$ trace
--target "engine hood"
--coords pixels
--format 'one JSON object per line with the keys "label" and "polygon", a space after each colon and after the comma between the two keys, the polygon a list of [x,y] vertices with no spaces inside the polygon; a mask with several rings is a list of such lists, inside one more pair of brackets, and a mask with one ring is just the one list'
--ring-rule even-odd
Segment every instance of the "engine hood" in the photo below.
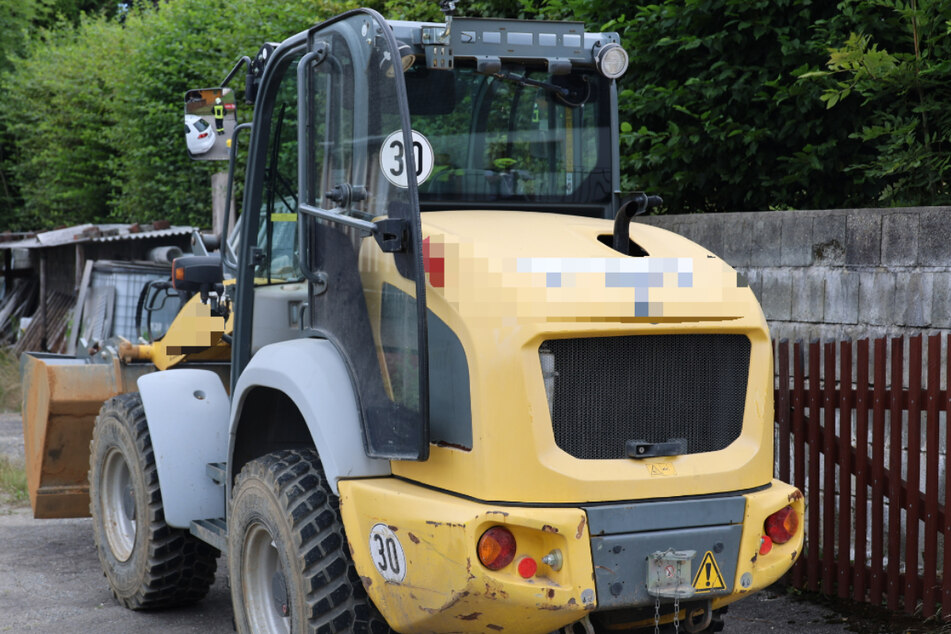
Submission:
{"label": "engine hood", "polygon": [[652,226],[631,224],[631,239],[648,254],[637,258],[620,254],[609,246],[614,223],[607,220],[524,212],[456,211],[422,213],[424,266],[430,296],[439,295],[459,314],[506,321],[562,321],[667,322],[736,319],[762,313],[751,292],[735,271],[714,254],[677,235]]}

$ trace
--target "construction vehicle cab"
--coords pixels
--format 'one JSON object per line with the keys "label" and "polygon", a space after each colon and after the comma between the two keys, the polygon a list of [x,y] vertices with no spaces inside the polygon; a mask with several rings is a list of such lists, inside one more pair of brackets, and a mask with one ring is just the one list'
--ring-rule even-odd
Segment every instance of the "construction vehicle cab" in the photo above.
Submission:
{"label": "construction vehicle cab", "polygon": [[[703,630],[722,607],[777,580],[802,549],[802,495],[773,478],[772,355],[766,324],[755,298],[721,259],[675,234],[629,222],[655,200],[620,194],[616,80],[628,63],[615,33],[588,33],[577,23],[449,18],[445,24],[386,21],[370,9],[344,13],[262,52],[249,65],[248,88],[254,107],[239,235],[223,249],[235,280],[218,284],[220,259],[175,264],[196,292],[162,340],[129,350],[110,366],[27,360],[26,430],[70,423],[45,416],[68,398],[50,393],[63,367],[123,376],[152,358],[152,366],[94,393],[103,404],[92,435],[88,488],[71,490],[76,497],[88,494],[100,560],[119,601],[134,609],[198,599],[212,582],[216,552],[227,552],[237,631],[550,632],[580,624],[586,631],[609,632],[679,620],[690,632]],[[38,472],[44,473],[42,432],[36,432]],[[30,483],[34,499],[43,496],[43,475]]]}

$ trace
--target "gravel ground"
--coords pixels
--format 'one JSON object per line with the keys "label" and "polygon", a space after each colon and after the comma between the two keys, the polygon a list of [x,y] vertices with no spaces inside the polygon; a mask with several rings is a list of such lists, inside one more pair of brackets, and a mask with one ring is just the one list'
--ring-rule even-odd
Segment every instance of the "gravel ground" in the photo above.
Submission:
{"label": "gravel ground", "polygon": [[[100,568],[89,519],[34,520],[29,507],[0,505],[0,632],[16,632],[124,634],[160,632],[170,634],[198,632],[205,634],[233,633],[231,605],[224,560],[220,559],[217,579],[208,597],[199,604],[184,609],[144,612],[133,612],[120,607],[111,595]],[[859,609],[804,599],[781,588],[774,587],[732,605],[725,618],[726,632],[749,634],[797,634],[803,632],[826,634],[857,632],[871,634],[931,631],[915,623],[901,623],[883,614],[870,615]],[[23,457],[22,427],[19,414],[0,414],[0,453],[19,459]]]}

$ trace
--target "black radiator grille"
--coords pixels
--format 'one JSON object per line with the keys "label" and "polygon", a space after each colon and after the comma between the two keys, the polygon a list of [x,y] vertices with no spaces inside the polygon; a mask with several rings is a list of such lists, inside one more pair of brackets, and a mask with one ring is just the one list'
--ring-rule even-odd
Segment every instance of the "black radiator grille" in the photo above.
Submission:
{"label": "black radiator grille", "polygon": [[572,456],[583,459],[614,459],[626,457],[626,440],[662,442],[675,438],[687,439],[687,454],[721,450],[738,438],[742,428],[751,349],[750,340],[744,335],[699,334],[695,335],[655,335],[548,340],[542,346],[542,366],[546,373],[546,387],[551,390],[550,403],[554,435],[557,445]]}

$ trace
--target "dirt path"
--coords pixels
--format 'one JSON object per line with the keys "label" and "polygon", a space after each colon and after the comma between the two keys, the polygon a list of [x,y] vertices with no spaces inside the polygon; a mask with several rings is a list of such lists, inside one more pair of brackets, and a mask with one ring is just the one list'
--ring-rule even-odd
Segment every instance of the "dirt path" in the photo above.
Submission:
{"label": "dirt path", "polygon": [[[147,612],[133,612],[120,607],[112,597],[102,573],[93,540],[90,519],[34,520],[29,506],[0,505],[0,632],[18,632],[122,634],[162,632],[166,634],[190,633],[229,634],[233,632],[230,593],[223,559],[219,559],[219,573],[208,597],[197,605],[181,609]],[[750,634],[797,634],[803,632],[838,634],[849,632],[895,632],[903,629],[883,629],[846,623],[842,615],[829,608],[797,600],[781,591],[766,591],[734,604],[726,617],[726,632]],[[0,453],[23,459],[22,429],[19,414],[0,414]]]}

